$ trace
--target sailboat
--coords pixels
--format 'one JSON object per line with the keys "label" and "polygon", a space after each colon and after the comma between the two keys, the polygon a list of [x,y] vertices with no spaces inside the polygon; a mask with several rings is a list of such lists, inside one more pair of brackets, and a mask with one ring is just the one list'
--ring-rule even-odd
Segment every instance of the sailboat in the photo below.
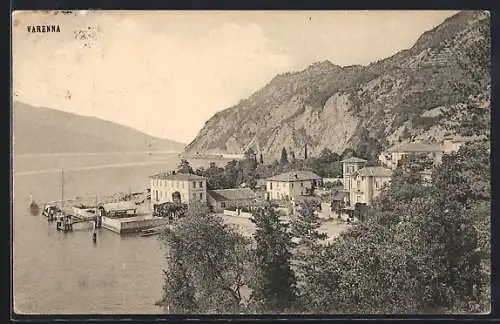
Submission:
{"label": "sailboat", "polygon": [[30,195],[29,206],[31,215],[35,216],[38,215],[39,211],[39,207],[37,203],[33,201],[32,195]]}

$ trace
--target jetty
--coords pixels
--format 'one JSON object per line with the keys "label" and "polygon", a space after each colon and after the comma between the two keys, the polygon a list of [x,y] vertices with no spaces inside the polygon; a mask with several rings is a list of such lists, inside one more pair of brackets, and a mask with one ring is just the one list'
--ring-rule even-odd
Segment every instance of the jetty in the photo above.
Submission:
{"label": "jetty", "polygon": [[54,201],[49,202],[45,204],[43,215],[47,217],[50,222],[56,220],[56,228],[61,231],[72,231],[75,224],[84,223],[94,224],[95,229],[103,228],[118,234],[141,233],[145,230],[149,230],[162,226],[167,225],[171,222],[171,218],[154,214],[149,208],[148,192],[130,193],[126,194],[121,193],[99,198],[95,197],[78,197],[74,199]]}

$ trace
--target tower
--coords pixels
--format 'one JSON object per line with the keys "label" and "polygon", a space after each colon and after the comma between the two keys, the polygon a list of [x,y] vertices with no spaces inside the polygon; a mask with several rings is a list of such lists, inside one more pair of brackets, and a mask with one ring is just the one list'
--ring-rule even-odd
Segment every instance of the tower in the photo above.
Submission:
{"label": "tower", "polygon": [[351,188],[351,179],[354,173],[356,173],[359,169],[363,168],[367,161],[367,160],[362,159],[354,157],[351,157],[346,159],[341,161],[341,162],[343,166],[343,180],[344,190],[348,192]]}

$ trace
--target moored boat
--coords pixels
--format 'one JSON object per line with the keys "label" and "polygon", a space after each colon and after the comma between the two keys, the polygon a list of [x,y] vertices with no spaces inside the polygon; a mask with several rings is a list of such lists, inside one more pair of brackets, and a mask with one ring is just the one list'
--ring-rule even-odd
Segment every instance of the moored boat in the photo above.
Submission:
{"label": "moored boat", "polygon": [[141,231],[140,236],[143,237],[155,235],[159,234],[160,232],[159,230],[155,228],[150,228],[152,229],[146,229]]}

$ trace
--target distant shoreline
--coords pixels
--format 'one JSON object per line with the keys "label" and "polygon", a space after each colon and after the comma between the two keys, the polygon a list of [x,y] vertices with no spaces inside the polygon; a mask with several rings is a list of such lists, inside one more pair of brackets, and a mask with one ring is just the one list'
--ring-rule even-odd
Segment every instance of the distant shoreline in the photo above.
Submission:
{"label": "distant shoreline", "polygon": [[130,151],[108,152],[75,152],[53,153],[12,153],[13,156],[20,157],[31,157],[54,156],[84,156],[89,155],[87,156],[100,155],[120,155],[143,154],[150,154],[148,153],[155,154],[178,154],[183,152],[181,151],[172,151],[166,150],[164,151]]}
{"label": "distant shoreline", "polygon": [[106,169],[139,167],[151,166],[159,164],[163,164],[168,160],[155,160],[157,161],[133,162],[120,163],[108,164],[104,164],[89,166],[72,167],[60,168],[56,168],[37,170],[18,171],[12,170],[12,177],[21,176],[56,173],[61,172],[62,168],[66,172],[71,172],[90,171]]}

